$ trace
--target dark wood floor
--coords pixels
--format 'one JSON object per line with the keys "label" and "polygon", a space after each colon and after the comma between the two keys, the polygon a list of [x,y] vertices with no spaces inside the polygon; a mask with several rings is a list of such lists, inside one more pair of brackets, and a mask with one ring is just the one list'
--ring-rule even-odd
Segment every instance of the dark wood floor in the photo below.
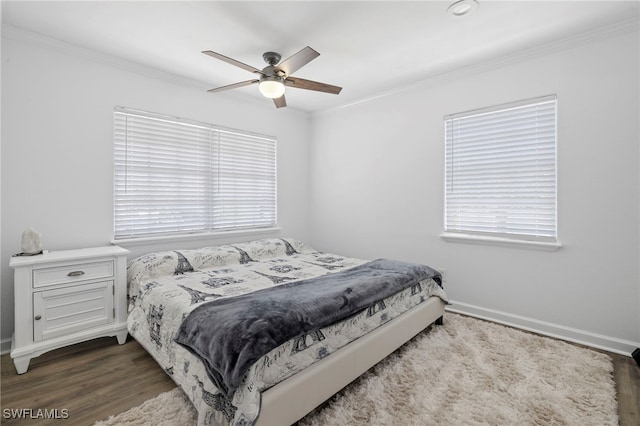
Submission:
{"label": "dark wood floor", "polygon": [[[1,356],[1,400],[2,414],[0,421],[8,425],[42,425],[47,424],[88,425],[136,406],[162,392],[172,389],[175,385],[156,363],[138,343],[130,337],[125,345],[118,345],[115,338],[102,338],[52,351],[32,360],[28,372],[18,376],[9,355]],[[632,358],[609,353],[614,361],[620,422],[622,426],[640,426],[640,369]],[[69,417],[61,420],[25,420],[7,419],[7,409],[32,409],[33,416],[37,416],[37,409],[55,410],[59,417]]]}
{"label": "dark wood floor", "polygon": [[621,426],[636,426],[640,425],[640,368],[632,358],[615,354],[607,353],[613,358],[614,364],[618,404],[618,410]]}
{"label": "dark wood floor", "polygon": [[[116,338],[101,338],[49,352],[31,360],[28,372],[18,376],[9,355],[2,355],[1,360],[1,388],[2,424],[29,425],[61,424],[68,425],[88,425],[138,405],[162,392],[172,389],[175,385],[154,360],[136,341],[129,337],[125,345],[118,345]],[[6,419],[4,409],[22,409],[23,408],[37,409],[58,410],[60,417],[64,416],[63,408],[68,410],[68,419],[54,421]]]}

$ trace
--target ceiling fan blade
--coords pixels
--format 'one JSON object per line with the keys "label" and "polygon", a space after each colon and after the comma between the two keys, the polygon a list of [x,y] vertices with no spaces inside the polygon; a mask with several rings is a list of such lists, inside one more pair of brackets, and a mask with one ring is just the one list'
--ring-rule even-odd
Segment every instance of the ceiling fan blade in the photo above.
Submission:
{"label": "ceiling fan blade", "polygon": [[320,55],[317,51],[307,46],[292,56],[283,61],[277,65],[277,68],[284,71],[287,76],[291,75],[293,73]]}
{"label": "ceiling fan blade", "polygon": [[208,90],[208,92],[214,93],[232,89],[250,85],[259,82],[258,78],[253,80],[249,80],[236,83],[211,89]]}
{"label": "ceiling fan blade", "polygon": [[273,99],[274,103],[277,108],[286,107],[287,105],[285,97],[285,95],[282,95],[281,97]]}
{"label": "ceiling fan blade", "polygon": [[250,72],[256,73],[263,74],[262,70],[258,69],[254,67],[241,62],[218,53],[209,50],[201,52],[212,57],[223,61],[241,68],[246,70]]}
{"label": "ceiling fan blade", "polygon": [[315,81],[309,80],[304,79],[296,77],[287,77],[284,82],[285,85],[295,88],[317,91],[334,94],[339,94],[342,89],[342,87],[327,84]]}

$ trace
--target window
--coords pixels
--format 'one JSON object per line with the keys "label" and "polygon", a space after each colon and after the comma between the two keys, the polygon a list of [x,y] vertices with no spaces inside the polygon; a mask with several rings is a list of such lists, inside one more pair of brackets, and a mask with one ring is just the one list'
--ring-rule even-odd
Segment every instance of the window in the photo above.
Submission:
{"label": "window", "polygon": [[271,227],[276,225],[276,142],[274,138],[197,122],[117,107],[114,113],[114,239],[207,232],[222,230]]}
{"label": "window", "polygon": [[454,237],[463,235],[472,238],[490,237],[500,239],[534,241],[545,243],[557,243],[556,193],[556,95],[446,116],[444,120],[445,128],[445,234]]}

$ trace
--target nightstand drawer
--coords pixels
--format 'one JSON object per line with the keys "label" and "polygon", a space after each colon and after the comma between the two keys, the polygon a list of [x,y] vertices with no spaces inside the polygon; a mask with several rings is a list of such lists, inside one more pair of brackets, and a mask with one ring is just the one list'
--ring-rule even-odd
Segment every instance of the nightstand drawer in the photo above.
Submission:
{"label": "nightstand drawer", "polygon": [[72,265],[48,268],[33,269],[33,287],[35,288],[86,280],[112,278],[114,273],[114,264],[112,260],[107,261],[86,263],[75,263]]}

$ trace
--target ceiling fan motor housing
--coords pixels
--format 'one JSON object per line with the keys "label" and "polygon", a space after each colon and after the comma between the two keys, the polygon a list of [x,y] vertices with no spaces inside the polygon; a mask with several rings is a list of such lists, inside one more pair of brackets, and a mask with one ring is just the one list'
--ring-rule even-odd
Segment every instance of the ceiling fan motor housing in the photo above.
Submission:
{"label": "ceiling fan motor housing", "polygon": [[284,71],[273,65],[269,65],[262,69],[263,78],[264,77],[285,77],[285,75]]}

